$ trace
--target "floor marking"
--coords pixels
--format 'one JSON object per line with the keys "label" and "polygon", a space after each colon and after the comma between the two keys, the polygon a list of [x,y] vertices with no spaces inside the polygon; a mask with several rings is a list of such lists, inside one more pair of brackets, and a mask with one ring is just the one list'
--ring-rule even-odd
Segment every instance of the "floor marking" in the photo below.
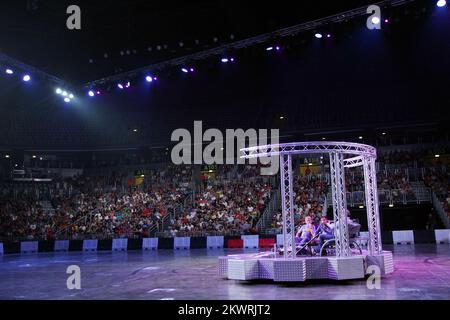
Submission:
{"label": "floor marking", "polygon": [[177,289],[167,288],[168,289],[162,288],[155,288],[157,289],[153,289],[147,292],[147,293],[151,293],[159,291],[168,292],[172,292],[176,290]]}

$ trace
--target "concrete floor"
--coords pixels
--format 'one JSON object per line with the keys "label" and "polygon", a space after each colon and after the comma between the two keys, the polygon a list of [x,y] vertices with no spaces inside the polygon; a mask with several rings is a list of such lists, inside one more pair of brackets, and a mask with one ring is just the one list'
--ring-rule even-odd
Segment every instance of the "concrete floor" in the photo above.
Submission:
{"label": "concrete floor", "polygon": [[[0,299],[170,299],[209,300],[245,299],[252,300],[275,299],[279,300],[288,299],[364,299],[368,300],[385,299],[393,300],[402,299],[450,299],[450,245],[423,245],[405,246],[385,246],[384,249],[394,251],[395,272],[381,279],[381,289],[368,290],[365,280],[355,280],[342,282],[326,281],[313,281],[295,284],[284,284],[269,282],[244,282],[220,279],[217,275],[217,257],[226,254],[244,252],[238,249],[228,250],[212,250],[200,249],[185,251],[162,250],[158,251],[143,251],[83,253],[79,252],[61,253],[44,253],[24,255],[10,255],[0,256]],[[66,270],[69,265],[78,265],[81,269],[81,290],[69,290],[66,285],[67,277]]]}

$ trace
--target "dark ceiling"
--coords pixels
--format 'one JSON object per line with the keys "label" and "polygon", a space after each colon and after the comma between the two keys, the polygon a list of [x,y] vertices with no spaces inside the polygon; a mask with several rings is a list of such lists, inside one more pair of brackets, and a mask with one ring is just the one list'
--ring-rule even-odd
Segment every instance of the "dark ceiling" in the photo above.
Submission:
{"label": "dark ceiling", "polygon": [[[114,1],[80,0],[73,1],[53,0],[11,0],[0,2],[0,51],[16,59],[33,66],[73,84],[80,84],[114,74],[215,46],[334,14],[368,4],[374,1],[334,1],[324,0],[263,2],[227,0],[166,1],[140,0]],[[68,30],[66,26],[66,8],[74,3],[81,8],[81,30]],[[179,42],[184,42],[181,48]]]}

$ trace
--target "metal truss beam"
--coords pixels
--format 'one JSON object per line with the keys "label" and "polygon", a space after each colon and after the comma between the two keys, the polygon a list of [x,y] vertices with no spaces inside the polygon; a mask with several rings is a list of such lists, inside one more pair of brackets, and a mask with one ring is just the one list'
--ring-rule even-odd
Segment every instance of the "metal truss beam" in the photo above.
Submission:
{"label": "metal truss beam", "polygon": [[[367,15],[367,5],[319,19],[299,24],[260,35],[199,52],[139,68],[126,72],[92,81],[83,85],[84,88],[95,86],[118,81],[128,78],[132,78],[148,72],[153,72],[169,66],[176,66],[183,65],[189,62],[203,59],[230,51],[252,46],[278,38],[293,36],[305,31],[316,29],[323,25],[345,21],[358,16]],[[388,6],[397,6],[416,1],[417,0],[387,0],[374,3],[372,3],[381,7]]]}
{"label": "metal truss beam", "polygon": [[296,257],[295,234],[296,234],[294,210],[293,197],[293,188],[292,165],[292,155],[280,155],[280,169],[282,210],[283,226],[283,237],[284,259],[292,259]]}
{"label": "metal truss beam", "polygon": [[345,175],[343,163],[343,155],[336,153],[330,153],[330,168],[331,178],[334,224],[335,226],[334,231],[336,247],[336,257],[345,257],[350,256],[349,239],[347,219],[347,209],[345,183]]}
{"label": "metal truss beam", "polygon": [[382,250],[382,245],[380,228],[379,213],[379,207],[377,187],[376,173],[375,162],[375,158],[367,158],[363,160],[364,179],[365,185],[365,196],[367,215],[369,236],[369,240],[368,244],[370,255],[380,254]]}

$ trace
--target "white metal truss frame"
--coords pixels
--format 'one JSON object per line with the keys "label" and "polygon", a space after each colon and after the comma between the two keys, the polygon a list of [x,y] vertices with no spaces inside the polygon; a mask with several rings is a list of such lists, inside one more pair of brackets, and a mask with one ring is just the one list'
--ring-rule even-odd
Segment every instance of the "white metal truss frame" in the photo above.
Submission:
{"label": "white metal truss frame", "polygon": [[[347,220],[347,209],[345,183],[345,168],[362,166],[364,171],[366,203],[369,233],[369,253],[372,255],[381,253],[381,240],[376,173],[375,169],[376,149],[370,145],[347,142],[302,142],[266,145],[244,148],[240,150],[242,154],[241,158],[248,159],[260,157],[276,156],[280,157],[281,196],[282,204],[283,232],[284,259],[295,259],[295,224],[293,208],[293,190],[292,155],[301,154],[329,154],[330,160],[331,185],[332,191],[333,212],[335,223],[336,253],[337,257],[346,257],[350,255],[348,227]],[[344,159],[344,155],[349,157]]]}

